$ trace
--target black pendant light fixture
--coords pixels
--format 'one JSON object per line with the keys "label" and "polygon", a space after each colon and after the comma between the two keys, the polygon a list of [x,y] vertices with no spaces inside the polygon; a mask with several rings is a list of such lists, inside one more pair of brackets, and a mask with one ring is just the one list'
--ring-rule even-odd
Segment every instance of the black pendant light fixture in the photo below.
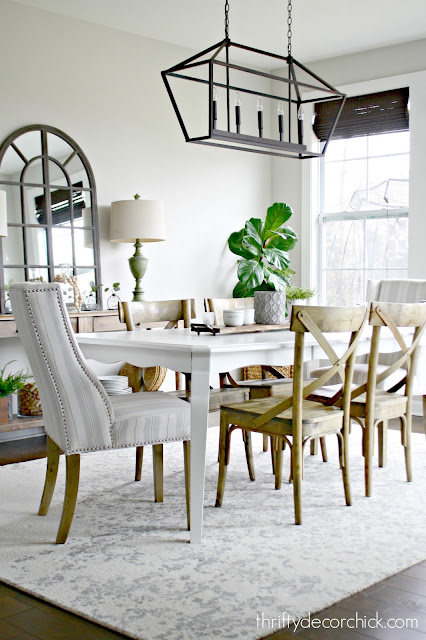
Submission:
{"label": "black pendant light fixture", "polygon": [[[163,72],[163,79],[186,142],[208,145],[282,157],[289,157],[303,159],[323,156],[341,113],[346,96],[293,58],[291,47],[292,25],[292,2],[287,3],[287,56],[282,56],[232,42],[229,36],[229,1],[225,1],[225,39]],[[332,101],[335,113],[327,138],[319,142],[316,150],[310,151],[305,143],[304,120],[312,122],[315,103]],[[250,58],[250,67],[240,61]],[[269,71],[279,63],[279,72]],[[235,56],[239,59],[238,64],[233,61]]]}

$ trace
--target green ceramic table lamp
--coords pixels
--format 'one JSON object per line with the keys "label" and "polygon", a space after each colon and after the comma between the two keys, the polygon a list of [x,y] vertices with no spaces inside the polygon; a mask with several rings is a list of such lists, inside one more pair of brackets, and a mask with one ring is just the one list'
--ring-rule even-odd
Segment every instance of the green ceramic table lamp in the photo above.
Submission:
{"label": "green ceramic table lamp", "polygon": [[141,246],[147,242],[156,242],[165,240],[165,222],[163,202],[155,200],[143,200],[137,193],[132,200],[124,200],[111,202],[110,242],[134,243],[135,253],[129,260],[130,269],[136,281],[135,288],[133,292],[133,301],[143,301],[143,290],[140,284],[147,268],[148,259],[142,255]]}

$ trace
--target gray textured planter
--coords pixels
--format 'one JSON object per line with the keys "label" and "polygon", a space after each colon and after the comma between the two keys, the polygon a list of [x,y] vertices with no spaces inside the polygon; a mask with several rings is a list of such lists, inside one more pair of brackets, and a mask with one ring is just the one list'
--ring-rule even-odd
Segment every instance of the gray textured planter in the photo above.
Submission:
{"label": "gray textured planter", "polygon": [[260,324],[283,324],[286,319],[286,296],[285,292],[271,291],[256,291],[254,295],[255,323]]}

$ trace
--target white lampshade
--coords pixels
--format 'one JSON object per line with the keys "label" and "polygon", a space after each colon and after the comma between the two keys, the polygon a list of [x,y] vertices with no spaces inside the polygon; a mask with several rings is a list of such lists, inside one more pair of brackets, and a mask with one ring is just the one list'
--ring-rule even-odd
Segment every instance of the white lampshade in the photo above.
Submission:
{"label": "white lampshade", "polygon": [[0,236],[7,237],[7,208],[6,193],[4,190],[0,190]]}
{"label": "white lampshade", "polygon": [[165,240],[165,220],[163,202],[155,200],[134,199],[111,202],[110,240],[113,242],[134,243],[137,238],[141,243],[152,242],[156,242]]}

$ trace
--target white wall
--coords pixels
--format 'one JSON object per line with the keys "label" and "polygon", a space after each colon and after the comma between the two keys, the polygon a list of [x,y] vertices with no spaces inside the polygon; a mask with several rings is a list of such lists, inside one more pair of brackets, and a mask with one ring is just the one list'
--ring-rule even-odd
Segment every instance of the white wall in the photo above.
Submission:
{"label": "white wall", "polygon": [[129,297],[133,284],[126,260],[134,251],[132,245],[113,245],[108,242],[110,201],[131,198],[137,191],[142,197],[164,199],[166,208],[168,237],[166,242],[145,246],[145,252],[150,262],[144,281],[147,299],[214,296],[228,296],[236,279],[234,258],[226,248],[226,239],[232,231],[240,229],[247,217],[262,215],[271,203],[270,182],[270,160],[257,155],[186,144],[162,82],[160,71],[192,54],[189,50],[1,0],[0,5],[0,49],[2,59],[14,62],[1,67],[2,104],[0,126],[1,140],[19,127],[33,123],[46,123],[63,130],[77,141],[89,158],[96,178],[101,216],[101,249],[102,277],[106,286],[119,279],[124,297]]}
{"label": "white wall", "polygon": [[[36,123],[49,124],[66,132],[82,147],[92,166],[96,180],[100,212],[102,280],[106,287],[120,280],[122,297],[129,298],[134,285],[127,261],[134,250],[132,245],[110,244],[109,239],[109,209],[111,201],[132,198],[137,191],[143,198],[164,199],[167,217],[167,241],[144,246],[144,251],[150,262],[143,282],[147,299],[195,297],[200,310],[203,296],[227,297],[231,295],[236,279],[236,257],[228,251],[226,241],[231,232],[240,229],[247,218],[263,216],[271,202],[270,159],[252,154],[186,144],[166,92],[159,72],[195,53],[186,49],[23,6],[6,0],[0,0],[0,57],[4,62],[0,69],[1,103],[0,136],[1,140],[20,127]],[[4,339],[1,343],[0,363],[19,356],[16,340],[13,347]],[[193,104],[194,115],[199,105]]]}

